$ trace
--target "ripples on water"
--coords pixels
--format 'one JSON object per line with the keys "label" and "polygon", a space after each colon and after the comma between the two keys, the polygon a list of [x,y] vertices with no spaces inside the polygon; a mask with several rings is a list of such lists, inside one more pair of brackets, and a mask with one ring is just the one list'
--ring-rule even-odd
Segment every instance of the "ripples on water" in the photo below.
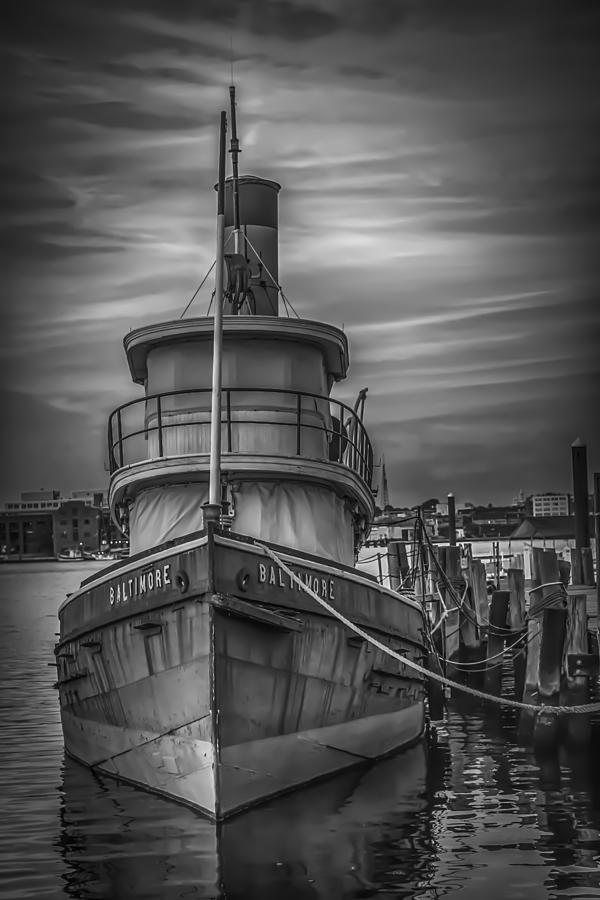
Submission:
{"label": "ripples on water", "polygon": [[516,742],[516,721],[512,710],[483,715],[480,709],[456,702],[433,747],[417,747],[364,771],[348,773],[240,816],[219,829],[187,809],[97,776],[64,757],[55,682],[56,671],[52,666],[58,604],[99,564],[12,565],[0,568],[0,798],[0,897],[16,898],[124,898],[259,898],[265,900],[308,898],[460,898],[466,900],[501,898],[600,898],[600,788],[598,726],[594,724],[594,751],[539,760]]}

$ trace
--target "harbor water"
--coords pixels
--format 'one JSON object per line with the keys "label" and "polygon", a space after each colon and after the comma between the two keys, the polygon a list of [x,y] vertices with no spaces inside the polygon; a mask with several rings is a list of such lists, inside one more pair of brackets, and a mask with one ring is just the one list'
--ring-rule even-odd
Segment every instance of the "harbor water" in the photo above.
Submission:
{"label": "harbor water", "polygon": [[100,777],[64,757],[52,653],[60,601],[102,563],[3,564],[0,568],[0,898],[27,898],[132,898],[260,898],[264,900],[304,898],[457,898],[475,900],[496,898],[600,898],[600,747],[598,722],[593,725],[593,747],[574,756],[564,751],[541,759],[517,742],[517,715],[511,710],[486,711],[470,702],[452,703],[446,723],[437,728],[437,738],[370,767],[352,771],[239,816],[218,828],[190,810]]}

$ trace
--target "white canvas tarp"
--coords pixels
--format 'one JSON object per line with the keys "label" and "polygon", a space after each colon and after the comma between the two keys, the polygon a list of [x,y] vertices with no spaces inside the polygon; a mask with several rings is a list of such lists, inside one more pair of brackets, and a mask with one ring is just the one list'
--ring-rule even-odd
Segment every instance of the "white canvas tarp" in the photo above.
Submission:
{"label": "white canvas tarp", "polygon": [[354,563],[354,544],[352,515],[345,501],[331,490],[324,487],[297,482],[291,483],[262,483],[244,482],[233,494],[235,509],[233,527],[235,531],[351,565]]}
{"label": "white canvas tarp", "polygon": [[204,483],[189,483],[191,484],[172,485],[147,489],[138,494],[129,512],[130,543],[130,553],[134,554],[156,546],[164,542],[202,529],[203,523],[202,504],[208,500],[208,485]]}
{"label": "white canvas tarp", "polygon": [[[241,482],[232,495],[234,506],[233,531],[351,565],[354,561],[353,520],[347,503],[332,491],[324,487],[297,482],[291,483],[276,483]],[[203,528],[202,504],[208,500],[208,487],[206,483],[188,483],[147,489],[139,493],[130,509],[130,552],[134,554]]]}

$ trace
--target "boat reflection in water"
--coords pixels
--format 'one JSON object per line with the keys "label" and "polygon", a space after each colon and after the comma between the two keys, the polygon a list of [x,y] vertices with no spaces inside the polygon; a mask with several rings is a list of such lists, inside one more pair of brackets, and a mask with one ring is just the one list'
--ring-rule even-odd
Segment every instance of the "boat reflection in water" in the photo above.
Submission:
{"label": "boat reflection in water", "polygon": [[438,785],[439,760],[428,771],[425,746],[421,744],[361,771],[354,770],[249,811],[217,825],[194,812],[110,779],[103,779],[67,757],[64,763],[61,845],[66,868],[66,894],[82,898],[175,898],[192,897],[251,898],[324,898],[369,896],[391,876],[397,884],[400,867],[409,897],[417,886],[431,883],[435,864],[429,807]]}

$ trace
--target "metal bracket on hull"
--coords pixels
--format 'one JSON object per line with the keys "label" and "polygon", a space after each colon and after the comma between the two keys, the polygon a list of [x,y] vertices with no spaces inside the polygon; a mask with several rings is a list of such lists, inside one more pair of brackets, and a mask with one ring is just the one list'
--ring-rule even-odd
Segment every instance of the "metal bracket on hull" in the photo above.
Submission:
{"label": "metal bracket on hull", "polygon": [[149,621],[143,621],[133,625],[133,628],[140,631],[157,633],[161,632],[163,627],[161,622]]}
{"label": "metal bracket on hull", "polygon": [[211,601],[215,607],[231,615],[256,621],[275,629],[291,632],[291,631],[300,632],[304,630],[302,623],[290,616],[272,611],[227,595],[216,594]]}
{"label": "metal bracket on hull", "polygon": [[62,679],[58,679],[60,680],[56,683],[61,686],[62,686],[70,682],[82,679],[83,678],[87,678],[89,674],[87,671],[79,672]]}

